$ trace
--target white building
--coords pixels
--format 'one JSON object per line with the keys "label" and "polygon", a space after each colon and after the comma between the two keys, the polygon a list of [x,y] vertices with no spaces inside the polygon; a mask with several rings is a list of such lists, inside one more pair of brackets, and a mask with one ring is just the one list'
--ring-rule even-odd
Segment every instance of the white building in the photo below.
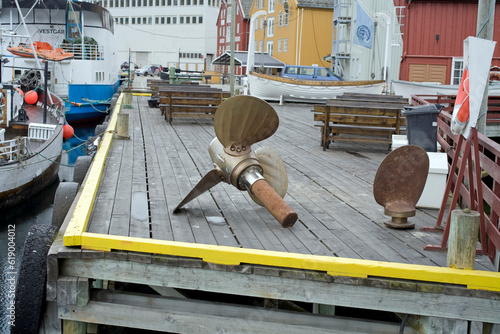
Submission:
{"label": "white building", "polygon": [[211,62],[216,57],[217,39],[217,29],[216,24],[221,0],[99,0],[100,4],[111,12],[115,20],[115,35],[117,39],[117,59],[121,62],[128,61],[130,54],[130,61],[140,65],[155,64],[160,64],[166,67],[172,66],[186,70],[212,70]]}

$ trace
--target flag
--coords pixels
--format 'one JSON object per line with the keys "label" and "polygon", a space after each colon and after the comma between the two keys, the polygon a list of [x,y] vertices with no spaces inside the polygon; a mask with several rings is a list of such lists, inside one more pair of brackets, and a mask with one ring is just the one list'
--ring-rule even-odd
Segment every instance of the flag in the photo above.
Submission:
{"label": "flag", "polygon": [[366,12],[360,5],[358,1],[357,6],[356,16],[356,20],[353,43],[372,49],[374,26],[374,21]]}

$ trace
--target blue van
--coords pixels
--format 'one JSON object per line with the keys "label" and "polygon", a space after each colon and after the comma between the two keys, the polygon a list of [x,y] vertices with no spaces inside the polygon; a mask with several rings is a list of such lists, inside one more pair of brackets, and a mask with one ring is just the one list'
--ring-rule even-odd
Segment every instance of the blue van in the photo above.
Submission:
{"label": "blue van", "polygon": [[281,72],[281,77],[287,77],[299,79],[304,80],[312,80],[335,81],[343,81],[343,79],[333,73],[330,69],[323,67],[309,66],[305,66],[285,65]]}

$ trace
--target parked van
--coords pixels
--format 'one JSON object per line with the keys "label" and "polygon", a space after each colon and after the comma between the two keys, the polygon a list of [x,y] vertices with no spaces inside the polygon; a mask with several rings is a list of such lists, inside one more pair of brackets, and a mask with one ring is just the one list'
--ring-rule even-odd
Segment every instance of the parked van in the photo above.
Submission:
{"label": "parked van", "polygon": [[336,81],[343,81],[343,79],[333,73],[330,69],[323,67],[309,66],[305,66],[285,65],[281,73],[281,77],[288,77],[300,79],[305,80],[313,80]]}

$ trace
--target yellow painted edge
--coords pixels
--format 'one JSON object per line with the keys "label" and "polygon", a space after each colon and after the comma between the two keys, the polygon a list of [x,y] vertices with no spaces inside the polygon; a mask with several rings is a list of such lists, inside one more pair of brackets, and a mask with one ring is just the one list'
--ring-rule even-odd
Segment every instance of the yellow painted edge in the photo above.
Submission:
{"label": "yellow painted edge", "polygon": [[112,142],[114,132],[116,127],[117,115],[121,110],[123,94],[120,94],[113,113],[99,148],[94,158],[90,168],[89,174],[83,187],[82,193],[78,201],[69,223],[65,231],[64,238],[64,246],[76,246],[81,245],[81,235],[86,229],[100,181],[101,179],[106,158]]}
{"label": "yellow painted edge", "polygon": [[133,96],[151,96],[151,93],[132,93]]}
{"label": "yellow painted edge", "polygon": [[336,276],[365,277],[371,276],[376,277],[392,278],[462,285],[472,289],[500,291],[500,273],[475,270],[464,270],[449,268],[410,264],[333,257],[291,253],[201,244],[107,235],[84,232],[81,237],[82,244],[86,249],[111,250],[120,250],[188,257],[200,258],[207,262],[229,265],[238,265],[242,263],[310,270],[325,271],[329,274]]}

